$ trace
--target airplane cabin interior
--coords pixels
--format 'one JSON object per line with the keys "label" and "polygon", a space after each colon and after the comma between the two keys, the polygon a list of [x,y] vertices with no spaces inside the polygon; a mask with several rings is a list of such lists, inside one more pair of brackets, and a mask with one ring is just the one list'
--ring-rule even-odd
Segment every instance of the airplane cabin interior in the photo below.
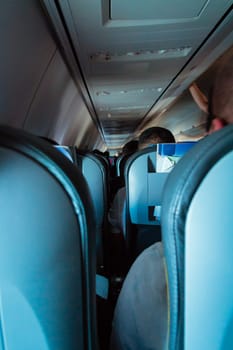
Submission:
{"label": "airplane cabin interior", "polygon": [[[233,286],[230,212],[232,207],[233,131],[232,126],[228,126],[215,135],[206,136],[207,109],[200,107],[189,89],[195,84],[207,105],[217,72],[225,57],[233,51],[233,0],[19,0],[2,0],[0,6],[0,41],[2,47],[0,57],[0,191],[1,195],[0,274],[0,349],[19,350],[207,350],[230,350],[233,346],[232,298],[230,292]],[[125,283],[145,250],[162,241],[165,273],[163,277],[166,285],[166,332],[161,337],[163,344],[153,344],[153,326],[142,313],[136,320],[137,336],[132,341],[132,334],[126,334],[129,344],[121,336],[134,321],[130,314],[131,303],[137,304],[137,284],[130,291],[132,297],[122,309],[118,306],[119,318],[114,315],[119,297],[126,293]],[[137,143],[143,131],[152,127],[167,128],[174,136],[174,141],[166,141],[124,154],[124,147],[130,140]],[[146,339],[139,341],[141,330],[145,329]],[[118,327],[118,333],[111,336],[112,327]],[[225,253],[224,259],[218,252],[219,245]],[[116,208],[114,202],[118,195],[120,199]],[[222,283],[217,283],[216,275],[222,279]],[[221,241],[219,233],[225,227]],[[157,310],[149,310],[147,314],[154,314]],[[124,320],[119,327],[120,317]]]}

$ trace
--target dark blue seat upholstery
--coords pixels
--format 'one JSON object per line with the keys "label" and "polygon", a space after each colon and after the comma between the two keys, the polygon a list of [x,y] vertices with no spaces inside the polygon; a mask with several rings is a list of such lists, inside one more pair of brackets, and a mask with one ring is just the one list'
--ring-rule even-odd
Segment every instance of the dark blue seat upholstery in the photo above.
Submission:
{"label": "dark blue seat upholstery", "polygon": [[1,310],[0,347],[15,350],[30,350],[34,349],[47,350],[96,349],[95,282],[95,236],[93,220],[93,210],[89,197],[89,193],[84,179],[80,172],[58,151],[44,141],[25,132],[5,127],[0,127],[0,201],[1,205],[0,218],[0,264]]}
{"label": "dark blue seat upholstery", "polygon": [[[166,173],[157,174],[156,171],[156,145],[137,152],[129,158],[126,164],[125,171],[126,199],[126,210],[125,221],[122,225],[126,244],[127,255],[133,259],[144,249],[153,243],[161,239],[160,230],[160,218],[155,216],[156,206],[161,206],[161,200],[163,185],[167,177]],[[157,181],[157,186],[155,186],[153,181],[155,174]]]}
{"label": "dark blue seat upholstery", "polygon": [[137,152],[134,156],[132,156],[127,164],[126,171],[126,181],[128,208],[131,223],[135,224],[154,225],[160,225],[160,217],[154,215],[156,212],[156,206],[161,206],[163,187],[167,177],[168,173],[156,173],[156,150],[157,146],[154,146],[142,151]]}
{"label": "dark blue seat upholstery", "polygon": [[162,198],[165,183],[169,173],[173,168],[176,163],[189,149],[193,147],[195,143],[191,142],[182,144],[174,143],[158,144],[137,152],[131,156],[126,164],[125,177],[126,175],[126,194],[127,198],[126,209],[126,224],[122,225],[124,234],[126,238],[126,243],[129,250],[134,249],[133,255],[137,255],[150,245],[160,240],[161,238],[160,221]]}
{"label": "dark blue seat upholstery", "polygon": [[94,208],[96,237],[97,263],[98,270],[104,266],[104,237],[106,233],[107,227],[107,220],[108,196],[107,183],[108,175],[105,164],[103,164],[101,159],[94,155],[90,153],[86,153],[76,150],[75,157],[76,155],[76,163],[78,167],[81,171],[87,183]]}
{"label": "dark blue seat upholstery", "polygon": [[121,155],[117,158],[116,163],[116,176],[119,177],[122,175],[120,169],[120,164],[122,160],[124,157],[124,155]]}
{"label": "dark blue seat upholstery", "polygon": [[233,300],[232,296],[233,284],[233,258],[232,249],[233,245],[232,214],[233,182],[233,124],[207,137],[201,141],[182,159],[169,176],[168,180],[165,185],[162,213],[162,234],[168,277],[170,313],[169,349],[202,350],[209,349],[214,350],[233,349]]}

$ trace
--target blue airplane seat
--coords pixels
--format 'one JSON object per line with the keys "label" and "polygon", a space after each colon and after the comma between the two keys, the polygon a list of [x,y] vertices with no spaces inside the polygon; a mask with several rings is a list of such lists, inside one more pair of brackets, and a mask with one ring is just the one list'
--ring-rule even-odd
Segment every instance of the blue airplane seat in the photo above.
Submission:
{"label": "blue airplane seat", "polygon": [[169,173],[184,154],[195,145],[195,142],[186,142],[184,143],[164,143],[151,146],[143,150],[137,152],[131,156],[126,164],[125,174],[126,182],[126,209],[125,222],[122,223],[123,231],[126,238],[126,243],[129,250],[133,249],[133,258],[143,250],[152,244],[161,240],[161,218],[162,197],[166,181]]}
{"label": "blue airplane seat", "polygon": [[107,229],[107,222],[108,200],[108,173],[105,165],[102,160],[93,154],[85,152],[82,152],[76,149],[75,156],[75,162],[78,167],[81,171],[87,183],[93,204],[94,208],[95,221],[96,227],[96,240],[97,262],[97,268],[100,273],[105,264],[104,251],[104,241]]}
{"label": "blue airplane seat", "polygon": [[120,164],[122,160],[124,157],[124,155],[120,155],[120,157],[119,155],[116,161],[116,175],[117,177],[121,176],[120,168]]}
{"label": "blue airplane seat", "polygon": [[123,154],[119,156],[118,157],[116,161],[116,175],[117,177],[121,177],[124,181],[124,170],[126,163],[129,158],[134,152],[130,152],[132,153],[124,154]]}
{"label": "blue airplane seat", "polygon": [[233,245],[232,214],[233,182],[233,124],[203,139],[179,162],[170,175],[165,185],[165,190],[163,198],[162,217],[162,238],[167,269],[169,298],[169,317],[170,321],[169,336],[169,349],[200,350],[229,350],[233,348],[233,300],[232,296],[233,284],[233,258],[232,249]]}
{"label": "blue airplane seat", "polygon": [[[153,243],[161,240],[160,221],[159,211],[160,209],[163,185],[167,177],[167,173],[156,174],[156,152],[157,146],[155,145],[137,152],[129,158],[126,163],[125,170],[126,198],[126,202],[125,215],[122,216],[124,222],[122,224],[126,245],[127,255],[130,255],[130,261],[136,257],[140,252]],[[157,179],[157,186],[154,185],[154,178],[155,174]]]}
{"label": "blue airplane seat", "polygon": [[23,131],[6,127],[0,127],[0,227],[0,293],[1,297],[0,316],[1,320],[0,335],[0,348],[15,350],[56,350],[97,349],[96,332],[95,297],[95,234],[93,220],[93,210],[86,183],[81,174],[62,154],[44,141]]}

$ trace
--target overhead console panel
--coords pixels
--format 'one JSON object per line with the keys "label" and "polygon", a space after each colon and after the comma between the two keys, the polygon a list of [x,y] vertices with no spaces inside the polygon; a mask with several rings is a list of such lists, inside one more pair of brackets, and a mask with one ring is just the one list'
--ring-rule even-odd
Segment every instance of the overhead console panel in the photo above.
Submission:
{"label": "overhead console panel", "polygon": [[201,15],[210,0],[183,1],[183,0],[166,0],[166,7],[164,0],[156,0],[158,1],[150,0],[144,1],[143,6],[141,0],[134,0],[133,2],[130,0],[111,0],[111,8],[110,18],[113,20],[149,20],[147,19],[158,21],[160,20],[173,21],[195,20]]}

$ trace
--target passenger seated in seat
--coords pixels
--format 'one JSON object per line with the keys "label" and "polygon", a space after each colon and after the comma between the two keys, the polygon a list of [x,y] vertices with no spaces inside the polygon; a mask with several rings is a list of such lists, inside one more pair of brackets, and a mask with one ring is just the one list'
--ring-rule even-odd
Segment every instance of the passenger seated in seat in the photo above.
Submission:
{"label": "passenger seated in seat", "polygon": [[[164,264],[163,248],[161,243],[157,243],[144,250],[133,264],[126,278],[119,296],[114,316],[111,341],[111,350],[162,350],[167,348],[168,319],[167,296],[167,291]],[[207,132],[211,133],[220,129],[226,125],[233,123],[233,48],[228,53],[216,75],[216,77],[208,104]]]}

